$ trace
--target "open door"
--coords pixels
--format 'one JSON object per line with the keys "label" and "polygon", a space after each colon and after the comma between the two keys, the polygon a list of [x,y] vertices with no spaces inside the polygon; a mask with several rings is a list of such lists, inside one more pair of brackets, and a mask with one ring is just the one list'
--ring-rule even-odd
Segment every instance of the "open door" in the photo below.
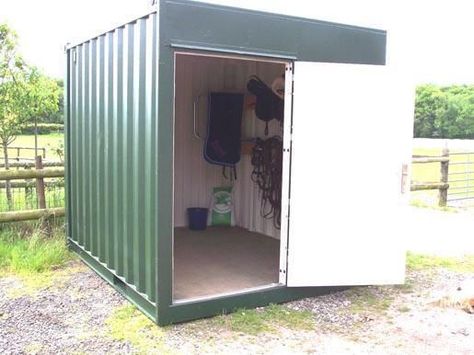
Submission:
{"label": "open door", "polygon": [[402,195],[402,165],[408,163],[411,143],[410,123],[412,119],[411,94],[402,91],[385,66],[296,62],[294,72],[293,128],[292,138],[290,204],[287,276],[287,286],[323,286],[403,283],[405,270],[405,245],[401,228],[405,227],[402,212],[405,199]]}

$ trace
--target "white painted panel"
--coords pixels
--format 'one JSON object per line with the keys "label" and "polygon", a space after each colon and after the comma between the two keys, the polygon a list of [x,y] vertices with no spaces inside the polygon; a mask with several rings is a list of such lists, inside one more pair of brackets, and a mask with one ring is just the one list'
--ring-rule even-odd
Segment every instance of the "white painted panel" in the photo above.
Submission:
{"label": "white painted panel", "polygon": [[[176,61],[175,126],[175,156],[174,167],[175,171],[174,188],[174,225],[178,227],[187,226],[186,207],[209,207],[212,187],[227,186],[231,183],[222,177],[222,168],[208,163],[203,159],[203,142],[193,136],[193,101],[196,96],[203,95],[199,108],[199,131],[203,137],[206,131],[207,117],[207,94],[212,91],[247,92],[246,85],[250,76],[256,74],[269,84],[278,76],[284,73],[286,67],[281,64],[187,55],[177,55]],[[279,239],[280,231],[274,228],[272,220],[261,217],[259,191],[251,179],[252,166],[249,155],[243,155],[237,166],[237,179],[234,183],[234,195],[236,224],[251,231],[262,233]],[[262,121],[258,120],[251,108],[246,108],[243,115],[242,138],[263,137],[265,125]],[[273,120],[269,125],[269,136],[282,134],[280,123]]]}
{"label": "white painted panel", "polygon": [[282,197],[281,228],[279,268],[279,282],[282,284],[286,284],[287,280],[287,257],[289,217],[289,208],[290,168],[291,158],[290,154],[291,148],[292,103],[293,97],[292,93],[293,89],[293,68],[292,64],[287,64],[285,70],[285,93],[284,122],[283,150],[282,175]]}
{"label": "white painted panel", "polygon": [[296,62],[295,66],[294,87],[291,188],[288,269],[287,286],[311,286],[377,284],[400,283],[404,281],[405,263],[405,251],[403,234],[408,228],[403,217],[404,198],[401,193],[401,176],[402,164],[410,162],[406,147],[410,145],[411,135],[407,128],[412,120],[413,108],[412,97],[383,66]]}

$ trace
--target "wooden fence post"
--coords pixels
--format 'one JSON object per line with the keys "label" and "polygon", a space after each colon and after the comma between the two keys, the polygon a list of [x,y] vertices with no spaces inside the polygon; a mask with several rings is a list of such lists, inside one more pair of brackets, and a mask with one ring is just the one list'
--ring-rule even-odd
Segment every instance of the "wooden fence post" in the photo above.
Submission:
{"label": "wooden fence post", "polygon": [[[441,178],[441,182],[447,185],[448,183],[449,161],[449,159],[441,162],[440,165]],[[439,191],[439,206],[444,208],[447,204],[448,192],[449,185],[448,187],[440,188]],[[442,151],[442,156],[448,158],[449,158],[449,150],[446,146]]]}
{"label": "wooden fence post", "polygon": [[[36,191],[38,204],[38,208],[43,209],[47,208],[46,207],[45,192],[44,179],[42,178],[37,178],[36,181]],[[43,158],[39,155],[35,157],[35,168],[38,169],[43,169],[42,159]]]}
{"label": "wooden fence post", "polygon": [[[39,209],[46,209],[45,187],[44,180],[43,178],[37,178],[36,181],[36,190],[38,205]],[[51,235],[51,228],[49,222],[45,219],[43,219],[42,223],[41,221],[42,229],[45,231],[47,236],[50,237]],[[42,155],[37,155],[35,158],[35,168],[38,169],[43,169],[42,159]]]}
{"label": "wooden fence post", "polygon": [[[33,190],[31,186],[29,186],[28,182],[32,181],[28,179],[25,179],[25,206],[28,206],[32,199],[33,193],[32,195],[32,190]],[[30,170],[32,169],[28,166],[26,166],[25,165],[24,170]],[[30,204],[29,208],[33,208],[32,204],[31,206]],[[19,168],[18,169],[19,171]]]}

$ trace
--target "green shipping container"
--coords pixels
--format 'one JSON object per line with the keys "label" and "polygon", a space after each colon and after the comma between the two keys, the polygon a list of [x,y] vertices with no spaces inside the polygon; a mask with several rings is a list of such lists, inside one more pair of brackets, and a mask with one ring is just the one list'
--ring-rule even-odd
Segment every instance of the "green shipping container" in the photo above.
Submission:
{"label": "green shipping container", "polygon": [[[385,77],[386,31],[180,0],[162,0],[146,15],[91,39],[67,47],[66,105],[66,144],[67,234],[70,247],[93,269],[156,323],[162,325],[209,316],[244,307],[254,307],[325,293],[345,285],[404,282],[404,252],[390,243],[395,239],[389,230],[381,236],[378,221],[392,223],[394,213],[378,213],[398,204],[400,185],[398,171],[410,159],[404,148],[411,136],[409,100],[394,106],[394,95],[388,95],[384,88],[394,85]],[[256,74],[270,86],[278,77],[284,80],[284,120],[270,122],[270,134],[282,137],[280,229],[261,213],[261,195],[251,178],[252,168],[250,156],[244,148],[252,143],[242,142],[242,157],[236,168],[237,180],[231,181],[223,177],[221,167],[207,163],[202,156],[207,122],[207,95],[211,92],[239,92],[246,96],[242,127],[242,138],[264,137],[265,124],[256,118],[246,84],[250,76]],[[380,190],[360,198],[355,190],[363,190],[367,179],[356,179],[360,189],[347,189],[338,175],[348,154],[363,154],[368,143],[381,145],[380,149],[389,154],[388,163],[379,165],[370,174],[392,198],[379,199]],[[232,186],[235,227],[209,227],[204,231],[191,231],[187,228],[186,209],[190,207],[208,207],[213,187]],[[339,207],[340,197],[363,204],[364,215],[349,202]],[[396,119],[387,106],[405,108]],[[374,139],[373,126],[385,133]],[[327,137],[339,138],[344,143],[335,145]],[[332,150],[334,160],[324,157]]]}

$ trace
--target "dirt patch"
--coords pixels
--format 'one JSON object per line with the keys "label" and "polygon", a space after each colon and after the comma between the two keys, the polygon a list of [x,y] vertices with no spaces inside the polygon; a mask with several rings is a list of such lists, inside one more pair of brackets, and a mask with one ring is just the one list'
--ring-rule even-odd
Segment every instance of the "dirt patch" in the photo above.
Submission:
{"label": "dirt patch", "polygon": [[[406,285],[385,287],[358,287],[327,295],[249,311],[242,310],[233,314],[158,329],[94,273],[75,262],[60,272],[69,276],[62,277],[60,283],[47,284],[33,293],[17,293],[24,287],[22,278],[11,276],[0,278],[0,353],[112,353],[149,352],[195,354],[223,352],[228,353],[354,353],[471,353],[474,343],[474,318],[455,303],[437,302],[456,291],[460,285],[472,282],[474,274],[446,270],[442,268],[412,271],[408,272]],[[19,296],[10,298],[13,289]]]}

